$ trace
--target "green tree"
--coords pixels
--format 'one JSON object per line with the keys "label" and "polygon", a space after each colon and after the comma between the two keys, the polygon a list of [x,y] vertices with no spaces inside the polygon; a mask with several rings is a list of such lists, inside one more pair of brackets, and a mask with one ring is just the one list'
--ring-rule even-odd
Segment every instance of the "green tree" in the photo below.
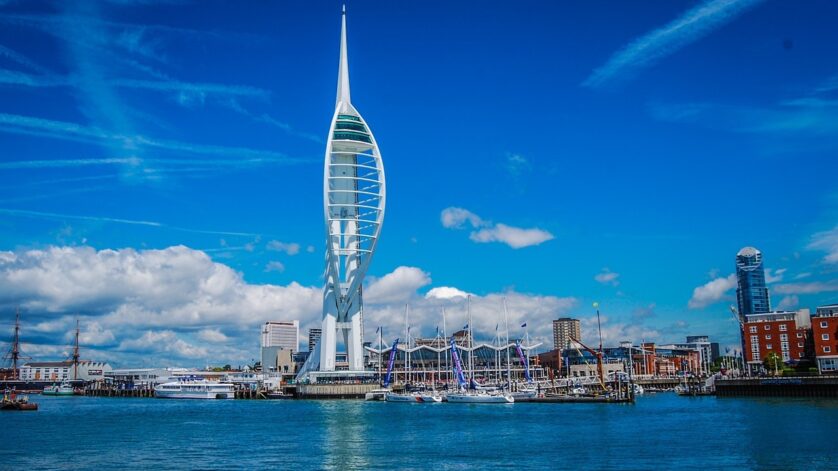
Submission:
{"label": "green tree", "polygon": [[783,370],[784,364],[781,357],[775,352],[770,352],[763,360],[763,365],[766,371],[773,372],[778,372]]}

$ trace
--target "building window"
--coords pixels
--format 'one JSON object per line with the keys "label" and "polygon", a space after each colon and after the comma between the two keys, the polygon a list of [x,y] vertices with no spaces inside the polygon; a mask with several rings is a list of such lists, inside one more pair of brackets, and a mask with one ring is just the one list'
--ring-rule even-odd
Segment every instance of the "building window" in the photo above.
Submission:
{"label": "building window", "polygon": [[780,336],[780,340],[783,341],[787,341],[788,339],[788,335],[786,334],[781,334]]}
{"label": "building window", "polygon": [[766,334],[765,337],[766,340],[770,340],[772,339],[772,335],[770,334]]}
{"label": "building window", "polygon": [[831,351],[831,347],[829,346],[823,346],[823,349],[824,353],[830,353]]}
{"label": "building window", "polygon": [[829,340],[829,334],[822,334],[822,340]]}
{"label": "building window", "polygon": [[773,349],[773,345],[771,344],[766,344],[766,348],[767,350],[771,350]]}
{"label": "building window", "polygon": [[757,331],[757,327],[755,326],[750,326],[749,329],[750,333],[756,333]]}
{"label": "building window", "polygon": [[781,350],[786,351],[790,350],[789,349],[789,345],[788,342],[782,342],[781,345]]}
{"label": "building window", "polygon": [[796,332],[796,337],[799,338],[803,338],[803,334],[799,332],[797,334]]}
{"label": "building window", "polygon": [[790,360],[790,356],[788,352],[787,351],[783,351],[782,353],[782,357],[783,361],[788,361]]}
{"label": "building window", "polygon": [[823,328],[827,328],[828,326],[827,322],[825,321],[821,321],[820,323],[820,327]]}
{"label": "building window", "polygon": [[803,358],[804,357],[804,353],[803,352],[799,352],[799,358]]}
{"label": "building window", "polygon": [[799,348],[803,348],[804,344],[802,342],[798,342],[797,345]]}
{"label": "building window", "polygon": [[779,330],[782,332],[787,331],[787,326],[786,324],[782,324],[779,326]]}
{"label": "building window", "polygon": [[766,324],[764,327],[764,330],[768,331],[769,329],[770,331],[770,325]]}

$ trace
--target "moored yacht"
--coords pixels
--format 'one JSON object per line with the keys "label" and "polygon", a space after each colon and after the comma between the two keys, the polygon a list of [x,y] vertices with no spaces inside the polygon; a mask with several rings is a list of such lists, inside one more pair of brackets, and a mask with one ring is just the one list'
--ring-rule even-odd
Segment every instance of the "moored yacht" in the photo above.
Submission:
{"label": "moored yacht", "polygon": [[155,397],[160,398],[187,399],[235,399],[234,385],[230,383],[224,383],[202,380],[188,380],[166,383],[155,386]]}
{"label": "moored yacht", "polygon": [[447,401],[451,403],[483,403],[487,404],[496,403],[514,403],[515,401],[513,396],[506,393],[492,394],[482,391],[474,391],[472,392],[465,392],[449,393],[447,396]]}

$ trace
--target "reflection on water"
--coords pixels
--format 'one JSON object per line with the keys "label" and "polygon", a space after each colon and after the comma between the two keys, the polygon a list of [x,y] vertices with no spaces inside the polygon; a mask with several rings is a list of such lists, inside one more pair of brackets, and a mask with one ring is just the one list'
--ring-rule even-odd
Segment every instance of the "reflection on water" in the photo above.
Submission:
{"label": "reflection on water", "polygon": [[371,467],[367,453],[367,442],[370,431],[367,426],[367,415],[369,411],[365,402],[357,401],[318,401],[317,405],[323,421],[323,460],[322,465],[324,469],[367,469]]}

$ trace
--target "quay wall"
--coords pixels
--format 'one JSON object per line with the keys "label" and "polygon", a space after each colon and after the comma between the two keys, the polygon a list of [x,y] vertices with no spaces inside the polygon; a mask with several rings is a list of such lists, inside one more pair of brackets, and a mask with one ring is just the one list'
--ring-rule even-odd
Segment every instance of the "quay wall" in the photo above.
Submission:
{"label": "quay wall", "polygon": [[376,383],[364,383],[360,384],[297,384],[296,397],[304,399],[355,399],[364,398],[365,394],[381,387]]}
{"label": "quay wall", "polygon": [[838,398],[838,376],[819,376],[817,377],[772,377],[750,378],[722,379],[715,382],[716,395],[720,397],[741,397],[748,396],[771,397],[811,397]]}

